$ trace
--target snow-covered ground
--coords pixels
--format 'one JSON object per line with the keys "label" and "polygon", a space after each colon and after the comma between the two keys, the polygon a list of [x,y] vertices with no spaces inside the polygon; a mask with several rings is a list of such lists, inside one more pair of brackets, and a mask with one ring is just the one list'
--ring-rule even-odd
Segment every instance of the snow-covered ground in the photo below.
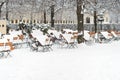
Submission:
{"label": "snow-covered ground", "polygon": [[53,46],[53,51],[47,52],[31,52],[29,48],[24,48],[13,50],[11,53],[11,57],[0,59],[0,80],[120,80],[120,41],[116,41],[108,44],[94,44],[91,46],[89,46],[84,44],[80,44],[79,43],[78,48],[68,49],[64,48],[60,48]]}

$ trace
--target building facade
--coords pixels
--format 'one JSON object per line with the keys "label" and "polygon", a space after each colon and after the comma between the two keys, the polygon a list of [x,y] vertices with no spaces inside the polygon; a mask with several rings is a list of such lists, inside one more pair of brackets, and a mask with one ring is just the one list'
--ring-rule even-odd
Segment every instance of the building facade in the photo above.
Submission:
{"label": "building facade", "polygon": [[[28,23],[32,22],[33,23],[44,23],[44,11],[41,9],[39,4],[35,2],[37,0],[29,0],[31,1],[27,0],[9,0],[9,5],[8,3],[9,11],[8,12],[9,16],[8,14],[9,23],[15,24],[19,24],[20,21],[21,23],[21,21],[27,24]],[[72,9],[64,8],[60,10],[59,9],[56,13],[55,11],[54,21],[55,19],[55,24],[77,24],[77,21],[76,8],[70,8]],[[86,13],[84,13],[84,24],[92,24],[94,23],[94,19],[93,15]],[[110,23],[110,16],[108,12],[104,13],[104,19],[103,23],[106,24]],[[51,20],[50,15],[51,17],[50,13],[50,10],[46,10],[46,20],[49,25],[51,21],[50,18]],[[4,19],[5,17],[5,15],[6,11],[5,6],[3,10],[2,11],[2,15]]]}
{"label": "building facade", "polygon": [[7,32],[6,24],[6,20],[0,20],[0,33],[2,34],[6,34]]}

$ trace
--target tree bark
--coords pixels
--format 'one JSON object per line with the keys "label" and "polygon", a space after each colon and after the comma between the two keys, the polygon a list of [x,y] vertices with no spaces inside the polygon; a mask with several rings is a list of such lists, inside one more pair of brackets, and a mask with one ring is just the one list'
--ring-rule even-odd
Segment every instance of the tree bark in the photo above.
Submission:
{"label": "tree bark", "polygon": [[[82,5],[82,0],[77,0],[77,24],[78,28],[77,26],[78,33],[80,33],[81,35],[78,36],[78,43],[81,43],[85,40],[83,39],[84,33],[84,28],[83,26],[84,22],[84,18],[83,20],[84,16],[83,18],[84,14],[80,13],[82,12],[82,8],[83,4]],[[83,34],[81,34],[81,33],[82,33]]]}
{"label": "tree bark", "polygon": [[46,10],[44,10],[44,24],[48,23],[46,21]]}
{"label": "tree bark", "polygon": [[8,6],[9,0],[6,0],[6,20],[9,20],[8,16],[9,14],[8,10]]}
{"label": "tree bark", "polygon": [[95,29],[95,33],[97,33],[97,13],[98,12],[94,11],[94,23]]}
{"label": "tree bark", "polygon": [[54,5],[52,5],[51,8],[51,27],[54,27]]}
{"label": "tree bark", "polygon": [[2,10],[1,10],[3,5],[4,5],[5,2],[2,2],[0,5],[0,18],[1,20],[1,16]]}
{"label": "tree bark", "polygon": [[[97,10],[95,8],[94,13],[94,21],[95,33],[97,33]],[[94,5],[96,6],[97,3],[96,0],[94,0]]]}

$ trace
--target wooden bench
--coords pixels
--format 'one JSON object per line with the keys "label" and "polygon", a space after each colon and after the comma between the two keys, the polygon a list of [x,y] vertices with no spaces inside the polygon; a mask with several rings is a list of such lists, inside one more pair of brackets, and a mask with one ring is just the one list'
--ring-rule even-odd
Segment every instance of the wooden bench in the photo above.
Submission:
{"label": "wooden bench", "polygon": [[10,55],[10,51],[14,50],[14,46],[11,44],[13,43],[8,41],[7,43],[0,43],[0,58],[5,57],[11,56]]}

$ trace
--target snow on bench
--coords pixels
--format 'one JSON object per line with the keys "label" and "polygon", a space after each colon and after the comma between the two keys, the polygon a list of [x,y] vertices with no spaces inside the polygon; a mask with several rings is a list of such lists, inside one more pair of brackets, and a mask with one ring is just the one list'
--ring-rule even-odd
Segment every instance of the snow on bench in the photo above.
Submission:
{"label": "snow on bench", "polygon": [[33,37],[37,39],[41,44],[42,45],[48,45],[50,40],[49,39],[47,35],[43,35],[41,31],[35,30],[34,29],[33,33],[31,33]]}
{"label": "snow on bench", "polygon": [[59,32],[55,30],[48,30],[49,35],[51,33],[53,33],[56,38],[59,39],[60,37],[61,32]]}
{"label": "snow on bench", "polygon": [[73,33],[73,30],[69,29],[63,29],[63,31],[65,31],[67,33]]}
{"label": "snow on bench", "polygon": [[[63,36],[63,40],[61,44],[62,45],[67,44],[68,49],[69,48],[73,48],[77,47],[76,40],[76,39],[73,34],[69,34],[65,33],[67,34],[61,34],[62,38]],[[64,42],[64,40],[65,40],[65,41]]]}
{"label": "snow on bench", "polygon": [[112,33],[114,37],[118,37],[117,33],[116,35],[114,31],[111,31],[111,33]]}
{"label": "snow on bench", "polygon": [[[40,34],[40,31],[36,32],[37,33],[34,32],[30,34],[34,37],[32,38],[36,38],[36,40],[42,45],[40,45],[43,49],[42,48],[43,53],[44,51],[48,51],[52,50],[51,45],[52,47],[52,44],[49,37],[46,35]],[[33,42],[33,44],[34,44],[34,43]]]}
{"label": "snow on bench", "polygon": [[101,32],[102,35],[107,39],[113,38],[112,37],[112,36],[108,34],[111,34],[106,31],[105,32]]}
{"label": "snow on bench", "polygon": [[72,37],[75,37],[71,34],[61,34],[68,43],[74,42],[74,38]]}
{"label": "snow on bench", "polygon": [[90,36],[89,31],[84,31],[84,39],[86,40],[90,40]]}
{"label": "snow on bench", "polygon": [[7,41],[8,43],[7,39],[0,39],[0,51],[6,50],[10,50],[10,47],[8,46],[6,46]]}

